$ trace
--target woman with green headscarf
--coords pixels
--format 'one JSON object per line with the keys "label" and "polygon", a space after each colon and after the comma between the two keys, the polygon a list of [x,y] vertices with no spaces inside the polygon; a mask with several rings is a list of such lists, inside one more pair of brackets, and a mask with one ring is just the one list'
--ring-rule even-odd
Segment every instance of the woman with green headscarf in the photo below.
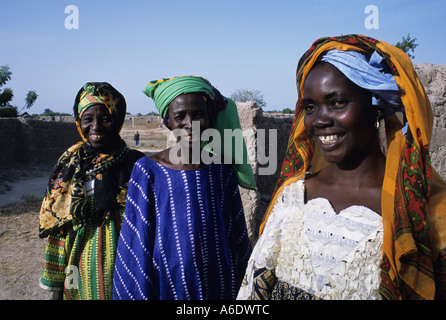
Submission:
{"label": "woman with green headscarf", "polygon": [[44,268],[39,285],[44,289],[55,292],[55,297],[69,299],[111,299],[114,262],[117,243],[124,212],[127,187],[133,165],[143,154],[138,151],[129,149],[119,135],[126,114],[126,103],[124,97],[108,83],[87,83],[80,90],[75,98],[74,113],[78,130],[82,141],[69,148],[59,159],[51,174],[39,217],[40,222],[39,233],[41,238],[47,237]]}
{"label": "woman with green headscarf", "polygon": [[[114,299],[154,299],[177,300],[234,299],[238,291],[251,250],[239,189],[239,185],[243,187],[256,188],[249,162],[235,161],[231,164],[214,162],[208,163],[199,157],[207,153],[219,154],[209,141],[201,141],[200,136],[211,128],[224,135],[224,129],[241,129],[235,103],[225,98],[204,78],[193,76],[183,76],[150,82],[144,90],[145,94],[152,98],[166,125],[171,130],[178,130],[184,133],[178,137],[180,149],[170,148],[149,157],[142,158],[135,165],[130,181],[125,216],[119,242],[114,278]],[[194,159],[194,145],[198,143],[198,159]]]}

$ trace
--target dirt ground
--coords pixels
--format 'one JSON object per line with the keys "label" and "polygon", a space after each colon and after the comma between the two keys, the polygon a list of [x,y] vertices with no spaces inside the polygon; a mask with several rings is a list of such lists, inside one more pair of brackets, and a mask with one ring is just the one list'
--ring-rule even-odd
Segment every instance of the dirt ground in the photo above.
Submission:
{"label": "dirt ground", "polygon": [[16,205],[7,209],[0,209],[0,239],[1,243],[0,250],[0,299],[5,300],[34,300],[49,299],[51,294],[41,289],[38,284],[43,265],[43,261],[45,244],[45,240],[38,237],[38,217],[37,217],[40,201],[33,201],[35,202]]}
{"label": "dirt ground", "polygon": [[[0,167],[0,300],[46,300],[51,298],[51,294],[39,287],[39,281],[43,265],[46,240],[38,238],[38,214],[43,196],[52,167],[55,163],[41,163],[35,166],[15,164]],[[148,155],[152,153],[165,148],[166,142],[166,129],[158,128],[149,130],[138,129],[123,129],[121,135],[130,147],[136,148],[133,139],[133,134],[138,130],[141,135],[141,144],[137,149]]]}
{"label": "dirt ground", "polygon": [[0,170],[0,179],[1,183],[0,190],[0,300],[28,300],[49,299],[52,295],[41,289],[38,284],[43,265],[43,260],[45,244],[45,240],[38,237],[38,214],[42,198],[52,165],[42,165],[40,170],[34,167],[20,166]]}

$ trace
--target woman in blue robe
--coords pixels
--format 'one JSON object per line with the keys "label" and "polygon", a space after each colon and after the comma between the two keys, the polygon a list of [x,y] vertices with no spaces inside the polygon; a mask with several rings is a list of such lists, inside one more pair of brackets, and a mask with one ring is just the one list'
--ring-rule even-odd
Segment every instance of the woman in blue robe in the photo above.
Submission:
{"label": "woman in blue robe", "polygon": [[[114,299],[129,299],[204,300],[235,299],[242,281],[251,250],[240,193],[239,186],[254,189],[255,183],[249,162],[220,163],[216,161],[207,164],[201,157],[202,152],[214,153],[209,142],[198,139],[200,145],[198,162],[192,146],[206,129],[215,128],[222,133],[227,129],[240,128],[236,105],[229,99],[225,98],[204,78],[193,76],[183,76],[150,82],[143,92],[153,99],[167,127],[172,131],[181,130],[184,134],[178,137],[179,149],[169,148],[149,157],[142,158],[135,164],[129,184],[125,215],[118,245],[114,277]],[[192,132],[193,122],[200,132]]]}

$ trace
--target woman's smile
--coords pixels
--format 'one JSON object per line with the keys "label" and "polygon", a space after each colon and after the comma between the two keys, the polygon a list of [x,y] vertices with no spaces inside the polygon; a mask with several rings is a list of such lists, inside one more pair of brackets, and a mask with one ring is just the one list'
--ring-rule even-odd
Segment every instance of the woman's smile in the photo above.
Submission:
{"label": "woman's smile", "polygon": [[93,140],[97,140],[97,141],[101,140],[106,136],[102,134],[90,134],[90,138]]}
{"label": "woman's smile", "polygon": [[317,137],[322,145],[325,146],[331,146],[341,142],[341,138],[342,139],[344,135],[334,134],[330,135],[317,135]]}

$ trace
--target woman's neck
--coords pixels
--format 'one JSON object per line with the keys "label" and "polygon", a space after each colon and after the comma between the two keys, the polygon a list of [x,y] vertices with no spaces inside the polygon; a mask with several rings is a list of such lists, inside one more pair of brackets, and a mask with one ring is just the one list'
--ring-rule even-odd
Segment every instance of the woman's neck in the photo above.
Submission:
{"label": "woman's neck", "polygon": [[151,156],[151,159],[160,164],[168,168],[176,170],[196,170],[205,166],[205,164],[199,159],[193,159],[190,155],[187,157],[182,157],[181,154],[175,156],[175,160],[171,160],[172,154],[170,153],[175,151],[169,148],[162,151]]}

